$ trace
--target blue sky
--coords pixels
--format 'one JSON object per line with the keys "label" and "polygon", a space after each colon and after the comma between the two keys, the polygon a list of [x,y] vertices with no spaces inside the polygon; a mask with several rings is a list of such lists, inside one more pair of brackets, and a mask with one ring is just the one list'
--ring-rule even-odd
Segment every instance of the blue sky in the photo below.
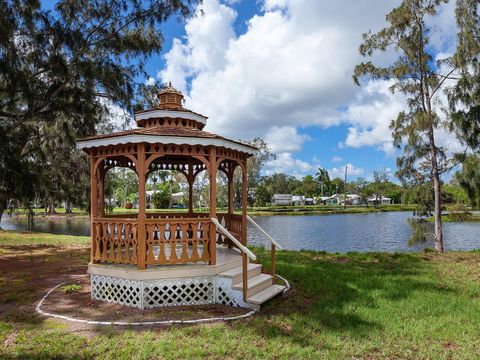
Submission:
{"label": "blue sky", "polygon": [[[359,176],[370,179],[373,171],[385,169],[393,175],[399,151],[393,148],[389,126],[390,122],[405,106],[405,97],[400,94],[391,94],[389,81],[365,82],[361,88],[354,85],[351,77],[354,66],[363,60],[358,53],[362,32],[376,31],[385,26],[385,15],[401,2],[396,0],[336,0],[204,0],[196,11],[205,13],[184,21],[173,17],[161,27],[165,41],[162,53],[149,59],[146,69],[151,78],[144,81],[170,82],[186,94],[186,107],[208,116],[207,130],[236,139],[248,140],[258,136],[265,138],[278,158],[266,165],[265,173],[282,172],[299,177],[315,173],[318,166],[328,169],[332,176],[342,176],[345,165],[349,168],[350,180]],[[439,15],[432,19],[430,25],[435,29],[431,49],[439,59],[451,54],[455,41],[454,1],[441,8]],[[437,134],[440,144],[454,150],[460,146],[451,135],[442,131]],[[372,60],[379,64],[390,64],[396,55],[391,51],[375,56]]]}

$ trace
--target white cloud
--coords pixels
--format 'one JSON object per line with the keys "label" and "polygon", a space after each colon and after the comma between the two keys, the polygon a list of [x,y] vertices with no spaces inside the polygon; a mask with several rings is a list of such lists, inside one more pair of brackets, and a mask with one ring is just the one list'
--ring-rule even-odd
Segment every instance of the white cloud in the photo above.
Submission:
{"label": "white cloud", "polygon": [[298,159],[294,159],[291,153],[285,152],[278,155],[276,159],[271,160],[267,162],[265,166],[265,170],[266,174],[283,173],[300,178],[308,174],[311,174],[318,166]]}
{"label": "white cloud", "polygon": [[165,56],[167,67],[158,73],[163,82],[171,81],[182,90],[187,90],[187,79],[191,79],[190,90],[186,97],[187,106],[210,117],[207,128],[224,135],[239,138],[251,138],[257,136],[266,136],[272,127],[301,127],[311,125],[329,126],[339,124],[341,120],[337,108],[346,105],[358,90],[353,84],[351,77],[353,67],[359,60],[357,49],[361,39],[361,34],[370,28],[379,29],[384,22],[385,13],[397,3],[392,0],[379,3],[372,0],[324,2],[303,0],[269,0],[264,3],[264,13],[255,15],[248,21],[247,31],[238,37],[232,28],[237,15],[233,9],[215,0],[205,0],[203,4],[204,16],[194,17],[187,22],[185,41],[175,40],[172,48]]}
{"label": "white cloud", "polygon": [[[349,124],[348,133],[341,146],[355,147],[372,146],[388,154],[394,154],[389,123],[405,105],[404,95],[390,93],[388,81],[369,82],[365,87],[354,87],[351,76],[354,66],[363,60],[358,53],[362,33],[369,30],[376,31],[385,26],[385,14],[399,4],[399,0],[378,1],[364,0],[313,1],[309,0],[264,0],[262,4],[263,12],[248,19],[246,32],[238,36],[233,29],[238,14],[231,6],[235,1],[204,0],[198,9],[203,9],[203,14],[187,20],[185,39],[174,39],[172,47],[165,55],[166,67],[156,74],[162,82],[172,81],[174,86],[186,93],[186,107],[209,116],[206,129],[229,137],[246,139],[258,136],[264,137],[279,157],[271,163],[268,171],[289,171],[301,174],[314,165],[295,158],[294,153],[300,151],[307,138],[296,129],[313,125],[327,127],[345,123]],[[440,28],[445,20],[449,24],[432,38],[433,46],[438,51],[448,51],[452,42],[452,8],[443,9],[434,24]],[[371,59],[378,64],[391,64],[392,52],[385,52]],[[364,171],[353,167],[353,171]]]}
{"label": "white cloud", "polygon": [[456,1],[449,1],[448,3],[441,6],[436,16],[427,18],[427,26],[432,27],[432,33],[429,40],[431,45],[434,47],[435,51],[442,52],[448,52],[452,53],[455,51],[457,31],[456,24],[456,17],[455,13],[456,5]]}
{"label": "white cloud", "polygon": [[333,156],[335,157],[332,157],[331,162],[341,162],[343,160],[342,157],[337,156]]}
{"label": "white cloud", "polygon": [[302,146],[304,142],[311,138],[307,135],[298,133],[296,128],[290,126],[286,126],[282,127],[273,126],[265,136],[265,140],[271,148],[272,152],[276,153],[291,152],[295,152],[301,150]]}
{"label": "white cloud", "polygon": [[351,180],[351,176],[353,176],[357,177],[361,175],[365,172],[363,168],[361,168],[357,167],[350,163],[349,163],[344,166],[338,168],[336,167],[333,168],[328,170],[328,171],[330,178],[333,178],[338,177],[342,179],[343,179],[345,175],[345,166],[347,166],[347,179],[350,178]]}
{"label": "white cloud", "polygon": [[[363,87],[363,91],[357,95],[356,99],[350,104],[345,112],[345,121],[351,125],[348,129],[348,134],[344,142],[340,143],[340,147],[347,147],[359,148],[365,146],[371,146],[375,147],[389,155],[395,154],[395,150],[391,133],[390,125],[392,120],[395,119],[399,112],[404,110],[408,112],[407,103],[407,97],[401,93],[392,93],[389,88],[394,84],[393,80],[388,81],[384,80],[368,81]],[[464,149],[455,136],[445,128],[439,127],[435,132],[436,144],[440,147],[444,147],[448,153],[458,152]],[[444,91],[440,90],[436,94],[432,102],[435,109],[440,118],[445,119],[445,115],[443,109],[447,103],[447,96]],[[436,56],[436,60],[447,58],[452,54],[440,52]],[[443,65],[439,68],[439,72],[446,74],[449,70],[447,65]],[[453,80],[446,80],[443,87],[446,88],[453,85]]]}
{"label": "white cloud", "polygon": [[152,77],[148,77],[146,81],[145,82],[146,85],[153,86],[155,83],[155,79]]}
{"label": "white cloud", "polygon": [[131,128],[134,122],[132,116],[123,108],[114,103],[108,99],[101,97],[103,98],[99,98],[99,102],[107,108],[108,113],[107,117],[108,123],[112,125],[114,131],[126,130]]}
{"label": "white cloud", "polygon": [[391,94],[390,88],[393,84],[393,81],[379,80],[377,81],[369,81],[363,88],[363,92],[357,95],[356,99],[348,108],[345,113],[345,120],[351,125],[348,129],[348,134],[345,140],[341,145],[357,148],[364,146],[373,146],[387,153],[392,154],[394,149],[390,126],[392,120],[395,119],[399,112],[405,109],[406,105],[406,99],[404,95],[400,93]]}

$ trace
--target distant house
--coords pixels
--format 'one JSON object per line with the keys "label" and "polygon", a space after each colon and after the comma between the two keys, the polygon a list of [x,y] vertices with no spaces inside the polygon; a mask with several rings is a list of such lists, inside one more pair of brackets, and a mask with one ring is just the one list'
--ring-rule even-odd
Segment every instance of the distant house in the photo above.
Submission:
{"label": "distant house", "polygon": [[339,203],[339,198],[337,194],[327,197],[320,197],[321,201],[324,205],[338,205]]}
{"label": "distant house", "polygon": [[303,196],[299,196],[296,195],[292,196],[292,205],[297,205],[295,206],[304,205],[305,203],[305,197]]}
{"label": "distant house", "polygon": [[305,205],[315,205],[315,203],[316,203],[314,198],[305,198]]}
{"label": "distant house", "polygon": [[346,198],[347,205],[361,205],[362,203],[361,199],[362,200],[360,196],[356,194],[347,194],[347,200]]}
{"label": "distant house", "polygon": [[[317,197],[316,200],[316,204],[320,204],[327,205],[327,200],[331,199],[330,198],[329,196],[320,196],[322,197]],[[330,205],[329,203],[328,205]]]}
{"label": "distant house", "polygon": [[372,205],[387,205],[392,204],[392,199],[388,197],[384,197],[383,196],[376,198],[377,197],[372,197],[368,198],[368,203]]}
{"label": "distant house", "polygon": [[324,204],[325,205],[344,205],[345,202],[348,205],[361,205],[362,201],[360,196],[356,194],[346,194],[346,199],[344,202],[345,196],[344,194],[335,194],[329,197],[320,197],[320,202]]}
{"label": "distant house", "polygon": [[272,205],[277,206],[293,205],[292,204],[293,196],[290,194],[274,194],[272,197]]}

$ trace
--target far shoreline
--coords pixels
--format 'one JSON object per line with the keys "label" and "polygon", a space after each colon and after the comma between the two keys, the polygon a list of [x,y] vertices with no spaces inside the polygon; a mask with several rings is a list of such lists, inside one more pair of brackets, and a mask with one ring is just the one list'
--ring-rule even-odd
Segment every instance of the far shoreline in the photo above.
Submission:
{"label": "far shoreline", "polygon": [[[344,208],[340,206],[316,205],[298,206],[282,206],[252,207],[248,208],[247,213],[251,216],[270,216],[283,215],[287,216],[308,215],[325,215],[348,214],[365,214],[385,212],[412,211],[416,209],[416,205],[405,205],[400,204],[396,205],[382,205],[377,207],[371,206],[367,207],[363,206],[348,206]],[[56,209],[56,214],[47,214],[39,209],[34,209],[35,218],[40,218],[50,220],[74,219],[78,218],[81,219],[90,217],[88,212],[76,209],[71,213],[65,213],[65,209]],[[27,210],[23,209],[19,209],[13,213],[5,212],[2,217],[17,218],[25,218],[27,214]],[[138,214],[136,209],[115,208],[112,213],[107,213],[107,215],[132,214]],[[171,209],[147,209],[147,212],[171,212]],[[178,212],[186,212],[188,209],[173,209]],[[194,212],[205,212],[205,209],[194,209]],[[217,211],[220,212],[226,211],[226,208],[218,208]],[[236,211],[236,213],[241,214],[241,211]]]}

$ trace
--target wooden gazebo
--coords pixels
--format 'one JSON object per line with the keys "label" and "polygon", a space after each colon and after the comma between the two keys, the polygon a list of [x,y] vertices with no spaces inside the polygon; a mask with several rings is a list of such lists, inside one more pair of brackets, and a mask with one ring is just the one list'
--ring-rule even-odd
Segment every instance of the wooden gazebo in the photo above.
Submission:
{"label": "wooden gazebo", "polygon": [[[261,274],[261,265],[251,263],[256,257],[247,247],[247,220],[253,221],[247,217],[247,159],[257,151],[253,146],[225,138],[203,130],[206,124],[207,117],[183,108],[183,95],[169,84],[158,93],[159,104],[157,108],[135,113],[136,129],[96,136],[80,140],[77,146],[89,154],[91,173],[91,260],[89,265],[92,287],[92,298],[143,308],[160,306],[217,303],[241,306],[255,307],[284,290],[282,286],[274,285],[275,242],[270,238],[272,242],[272,274]],[[174,170],[183,174],[187,179],[189,191],[188,212],[151,212],[146,210],[146,185],[149,174],[156,170]],[[104,187],[105,175],[112,167],[128,167],[138,175],[138,214],[108,215],[105,211]],[[209,176],[209,213],[194,212],[193,199],[193,186],[196,176],[203,171],[207,171]],[[216,213],[216,180],[218,171],[225,173],[228,183],[228,210],[223,213]],[[233,173],[238,166],[242,171],[242,214],[235,214],[234,207]]]}

